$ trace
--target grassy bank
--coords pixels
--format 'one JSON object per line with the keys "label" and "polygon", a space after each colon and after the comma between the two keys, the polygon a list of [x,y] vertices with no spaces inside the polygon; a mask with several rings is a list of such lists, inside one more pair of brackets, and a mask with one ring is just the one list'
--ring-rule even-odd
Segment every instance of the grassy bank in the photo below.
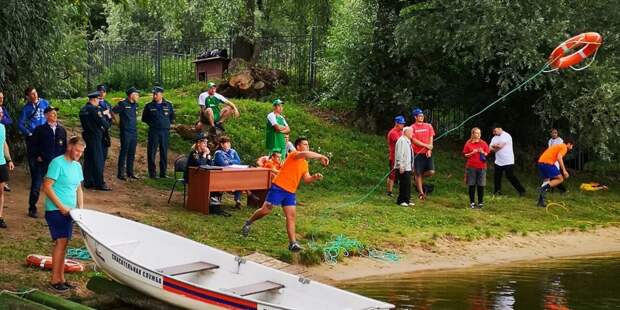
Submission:
{"label": "grassy bank", "polygon": [[[525,197],[519,198],[508,183],[504,181],[505,196],[494,197],[487,193],[485,208],[481,211],[467,209],[468,200],[463,182],[463,160],[459,154],[460,144],[443,140],[436,145],[435,160],[438,173],[429,181],[435,185],[435,191],[426,202],[418,202],[414,208],[397,207],[393,199],[384,195],[385,186],[381,183],[376,192],[361,202],[352,204],[372,189],[387,172],[384,137],[364,134],[356,130],[321,119],[309,113],[303,105],[290,102],[285,105],[285,114],[292,128],[292,137],[303,135],[309,137],[312,149],[331,156],[331,165],[327,169],[311,163],[311,170],[324,173],[325,181],[308,186],[301,186],[298,199],[306,204],[298,208],[298,234],[303,243],[321,245],[341,234],[356,239],[368,246],[399,251],[410,245],[432,246],[437,239],[470,240],[485,238],[498,238],[508,234],[560,231],[565,229],[584,230],[597,226],[620,225],[620,192],[613,185],[608,192],[583,193],[577,188],[582,181],[590,181],[591,174],[579,173],[568,181],[569,192],[563,195],[550,194],[550,200],[565,203],[567,208],[556,206],[545,209],[535,208],[536,187],[539,182],[532,164],[522,164],[518,176],[529,191]],[[205,216],[183,210],[178,202],[176,207],[164,213],[150,212],[143,221],[202,242],[240,254],[260,251],[286,260],[290,259],[286,246],[286,235],[282,211],[276,208],[273,215],[255,224],[251,236],[245,240],[239,234],[240,225],[254,211],[250,207],[239,210],[227,208],[232,217]],[[265,116],[271,109],[270,103],[235,99],[242,116],[227,123],[226,128],[244,162],[251,163],[259,156],[263,155]],[[197,86],[169,91],[164,96],[173,103],[180,123],[192,123],[197,119]],[[70,124],[74,120],[66,114],[76,115],[78,107],[86,100],[74,100],[60,103],[65,108],[60,112]],[[173,133],[171,148],[180,153],[186,152],[190,144]],[[167,189],[169,182],[148,180],[149,185]],[[318,253],[309,252],[306,262],[316,262]],[[140,140],[144,140],[146,128],[141,124]],[[149,99],[145,93],[139,104],[143,107]],[[122,93],[111,93],[109,98],[122,97]],[[598,181],[609,182],[616,180],[599,178]]]}

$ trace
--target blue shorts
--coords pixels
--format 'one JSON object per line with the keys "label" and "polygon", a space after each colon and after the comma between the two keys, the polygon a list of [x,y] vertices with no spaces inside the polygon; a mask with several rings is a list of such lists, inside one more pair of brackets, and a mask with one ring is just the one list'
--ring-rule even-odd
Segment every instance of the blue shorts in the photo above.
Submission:
{"label": "blue shorts", "polygon": [[295,193],[289,192],[274,184],[273,183],[267,194],[266,201],[271,204],[277,206],[279,205],[284,206],[296,206],[296,197]]}
{"label": "blue shorts", "polygon": [[59,210],[52,211],[45,211],[45,218],[49,227],[50,233],[53,240],[56,240],[62,238],[71,239],[72,235],[73,222],[71,216],[69,215],[66,216],[61,214]]}
{"label": "blue shorts", "polygon": [[554,165],[547,164],[543,163],[538,163],[538,167],[542,177],[545,179],[550,179],[555,178],[561,175],[559,169]]}

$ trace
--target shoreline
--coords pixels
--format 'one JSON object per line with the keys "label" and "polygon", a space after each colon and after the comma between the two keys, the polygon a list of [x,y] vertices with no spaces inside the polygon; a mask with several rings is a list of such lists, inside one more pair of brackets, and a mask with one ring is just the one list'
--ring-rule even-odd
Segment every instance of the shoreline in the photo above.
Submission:
{"label": "shoreline", "polygon": [[523,236],[508,236],[501,239],[486,239],[469,242],[459,241],[438,240],[433,248],[427,249],[417,247],[404,250],[398,262],[391,263],[363,257],[348,258],[344,261],[332,266],[324,264],[307,268],[313,279],[331,284],[345,281],[409,274],[417,272],[499,265],[518,262],[591,255],[615,252],[620,252],[620,227],[608,227],[585,232],[539,233]]}

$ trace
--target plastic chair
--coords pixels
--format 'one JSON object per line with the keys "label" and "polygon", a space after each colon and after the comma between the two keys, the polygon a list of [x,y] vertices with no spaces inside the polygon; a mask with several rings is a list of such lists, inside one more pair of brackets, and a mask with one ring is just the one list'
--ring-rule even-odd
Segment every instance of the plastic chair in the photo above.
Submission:
{"label": "plastic chair", "polygon": [[[174,162],[174,176],[175,180],[173,185],[169,196],[168,203],[170,203],[172,195],[176,187],[177,183],[181,183],[183,186],[183,207],[185,207],[186,199],[186,187],[187,189],[186,183],[183,177],[183,175],[186,169],[188,161],[188,155],[181,155],[176,158]],[[180,178],[179,176],[180,173]]]}

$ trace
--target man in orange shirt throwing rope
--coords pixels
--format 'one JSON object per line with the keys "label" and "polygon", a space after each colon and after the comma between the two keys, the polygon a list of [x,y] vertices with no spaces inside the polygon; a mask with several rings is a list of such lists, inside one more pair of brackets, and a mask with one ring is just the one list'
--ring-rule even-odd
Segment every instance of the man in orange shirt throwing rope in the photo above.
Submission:
{"label": "man in orange shirt throwing rope", "polygon": [[[565,167],[563,159],[567,152],[573,149],[574,145],[574,141],[570,138],[566,138],[563,143],[550,146],[547,150],[545,150],[538,160],[538,167],[544,180],[543,183],[539,189],[540,195],[539,194],[538,205],[540,207],[546,207],[544,193],[548,190],[557,186],[563,182],[569,175]],[[559,162],[559,169],[554,163]]]}
{"label": "man in orange shirt throwing rope", "polygon": [[310,174],[307,159],[317,159],[326,167],[329,163],[329,159],[325,156],[315,152],[310,151],[308,140],[305,138],[299,138],[294,142],[296,150],[289,154],[283,164],[278,175],[273,180],[272,185],[267,194],[266,199],[261,208],[255,211],[248,221],[246,221],[242,229],[243,236],[247,237],[250,231],[252,223],[271,213],[274,205],[281,205],[286,218],[286,225],[289,242],[289,250],[293,252],[298,252],[302,250],[301,246],[296,240],[295,233],[296,205],[296,198],[295,193],[301,180],[308,184],[323,178],[320,173]]}

